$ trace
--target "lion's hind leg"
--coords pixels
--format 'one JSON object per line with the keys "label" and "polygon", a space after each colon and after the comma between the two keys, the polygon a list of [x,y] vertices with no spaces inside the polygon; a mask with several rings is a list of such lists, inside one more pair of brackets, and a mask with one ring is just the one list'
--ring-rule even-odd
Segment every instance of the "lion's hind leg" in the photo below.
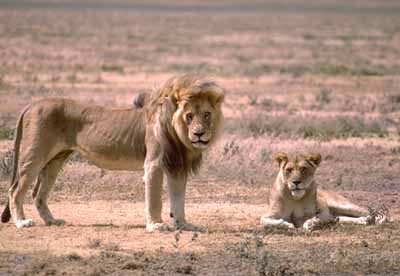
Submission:
{"label": "lion's hind leg", "polygon": [[12,185],[9,191],[9,206],[12,218],[17,228],[28,227],[35,225],[32,219],[26,219],[23,208],[23,201],[30,184],[36,179],[38,174],[39,170],[38,166],[34,166],[29,163],[27,167],[21,168],[20,175],[19,179]]}
{"label": "lion's hind leg", "polygon": [[60,219],[55,219],[52,214],[48,207],[47,201],[49,194],[53,187],[55,183],[58,174],[65,162],[73,151],[66,151],[60,153],[50,161],[47,164],[40,172],[37,182],[36,186],[34,189],[33,196],[35,201],[35,205],[38,212],[41,218],[42,218],[46,225],[62,225],[66,222]]}
{"label": "lion's hind leg", "polygon": [[356,224],[365,225],[369,224],[369,220],[368,216],[356,217],[341,216],[337,216],[336,218],[338,223],[343,224]]}

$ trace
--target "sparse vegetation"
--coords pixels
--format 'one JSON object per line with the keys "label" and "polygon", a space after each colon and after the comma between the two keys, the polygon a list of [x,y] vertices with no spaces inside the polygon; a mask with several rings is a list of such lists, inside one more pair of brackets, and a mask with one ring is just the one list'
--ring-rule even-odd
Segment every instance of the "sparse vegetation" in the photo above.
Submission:
{"label": "sparse vegetation", "polygon": [[227,132],[234,134],[258,136],[272,136],[286,138],[294,138],[317,139],[328,140],[338,138],[363,137],[384,137],[388,135],[388,131],[384,125],[383,120],[375,119],[367,119],[357,116],[353,117],[339,116],[334,117],[318,118],[311,116],[300,116],[296,115],[288,116],[275,116],[265,115],[263,116],[246,118],[233,122],[227,121],[226,126]]}
{"label": "sparse vegetation", "polygon": [[[77,155],[72,156],[60,173],[48,202],[56,217],[66,219],[67,225],[59,227],[46,227],[36,218],[37,227],[18,232],[11,224],[0,224],[0,275],[322,275],[400,275],[400,242],[399,230],[400,136],[400,95],[399,86],[400,70],[399,17],[395,15],[400,6],[396,1],[377,1],[361,5],[348,1],[310,4],[305,0],[296,1],[299,10],[281,12],[279,6],[266,1],[251,2],[236,0],[231,3],[205,1],[193,12],[175,12],[173,8],[191,9],[192,4],[171,0],[166,13],[165,5],[123,0],[116,4],[106,1],[100,6],[89,1],[71,1],[66,11],[62,0],[52,8],[24,9],[21,1],[9,1],[7,9],[0,8],[1,44],[0,69],[0,206],[6,203],[11,170],[13,130],[20,111],[31,102],[48,97],[72,98],[83,102],[110,107],[132,108],[132,99],[138,92],[151,90],[154,85],[177,73],[199,73],[213,77],[227,89],[224,106],[225,130],[220,139],[204,158],[204,165],[199,174],[190,178],[187,188],[187,221],[207,227],[208,232],[196,235],[186,232],[145,234],[143,172],[104,171]],[[393,224],[378,226],[333,226],[312,232],[259,229],[258,222],[267,205],[267,194],[278,169],[273,155],[276,151],[321,153],[323,157],[317,179],[321,188],[336,190],[363,206],[375,207],[385,203],[395,220]],[[36,213],[29,191],[25,211],[28,218]],[[168,194],[165,190],[163,214],[164,222],[169,222]],[[138,7],[147,7],[148,12],[138,12]],[[82,4],[95,9],[81,9]],[[113,5],[128,7],[114,9]]]}

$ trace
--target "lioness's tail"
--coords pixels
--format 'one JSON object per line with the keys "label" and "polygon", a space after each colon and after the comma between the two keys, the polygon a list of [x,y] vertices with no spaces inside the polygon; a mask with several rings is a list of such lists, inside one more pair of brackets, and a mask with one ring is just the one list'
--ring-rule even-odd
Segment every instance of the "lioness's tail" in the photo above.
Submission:
{"label": "lioness's tail", "polygon": [[[13,151],[14,151],[13,159],[12,176],[11,180],[10,187],[19,185],[18,184],[17,175],[18,170],[18,166],[19,152],[22,133],[23,125],[22,127],[23,118],[25,114],[31,106],[27,106],[23,111],[19,117],[17,123],[16,127],[16,131],[14,139],[14,147]],[[2,213],[1,218],[2,223],[5,223],[9,221],[11,217],[11,214],[9,204],[9,200],[8,198],[6,205],[6,206]]]}

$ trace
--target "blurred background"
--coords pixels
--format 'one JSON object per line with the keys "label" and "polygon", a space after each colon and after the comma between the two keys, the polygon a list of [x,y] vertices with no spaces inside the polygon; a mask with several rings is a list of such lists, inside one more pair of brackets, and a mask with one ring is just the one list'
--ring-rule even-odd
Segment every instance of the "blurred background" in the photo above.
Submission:
{"label": "blurred background", "polygon": [[[0,136],[1,168],[0,203],[4,203],[9,180],[11,146],[16,120],[23,107],[38,99],[49,97],[72,98],[83,102],[111,107],[131,107],[135,95],[140,92],[150,92],[153,86],[176,74],[199,73],[212,77],[226,88],[227,94],[223,110],[226,120],[224,134],[215,147],[209,152],[199,175],[190,179],[187,201],[195,206],[219,205],[202,211],[207,214],[200,222],[219,232],[229,216],[239,236],[253,229],[265,207],[269,186],[273,182],[278,169],[271,155],[276,151],[321,153],[324,158],[316,176],[322,188],[337,190],[363,206],[375,206],[384,203],[396,218],[400,215],[399,185],[400,179],[400,1],[388,0],[319,1],[315,0],[281,1],[264,0],[203,1],[85,0],[2,0],[0,4]],[[116,204],[143,204],[142,172],[105,172],[75,155],[60,175],[51,200],[62,214],[69,202],[94,206],[110,201]],[[273,253],[285,257],[296,256],[295,260],[302,263],[294,273],[304,273],[313,266],[316,273],[354,273],[354,269],[368,273],[378,273],[383,266],[387,274],[394,273],[400,254],[389,241],[394,239],[386,236],[399,229],[399,224],[384,234],[387,240],[364,252],[373,259],[358,257],[358,246],[347,252],[353,259],[341,262],[340,254],[329,259],[329,248],[338,248],[350,240],[332,239],[323,247],[311,247],[323,255],[309,254],[302,259],[295,253],[303,247],[301,235],[293,242],[299,247],[290,252],[280,250],[280,244],[288,243],[285,237],[275,236],[277,243]],[[250,262],[248,258],[243,267],[228,266],[239,274],[248,275]],[[238,263],[236,257],[232,259],[221,253],[223,257],[214,261]],[[328,258],[327,265],[311,266],[310,261],[320,263]],[[359,237],[361,230],[341,234]],[[107,213],[114,209],[108,205],[98,208]],[[12,237],[14,229],[5,228],[5,232]],[[241,208],[249,211],[243,213],[233,211]],[[141,206],[136,212],[143,217]],[[247,227],[244,231],[238,230],[243,224]],[[214,208],[223,210],[219,216]],[[381,253],[375,256],[378,246]]]}

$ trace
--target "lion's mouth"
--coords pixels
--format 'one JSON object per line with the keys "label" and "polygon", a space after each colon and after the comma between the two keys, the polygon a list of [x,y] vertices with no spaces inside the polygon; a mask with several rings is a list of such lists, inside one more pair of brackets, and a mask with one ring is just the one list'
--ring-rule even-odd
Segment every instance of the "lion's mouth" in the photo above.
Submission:
{"label": "lion's mouth", "polygon": [[292,189],[292,191],[299,191],[304,190],[304,189],[296,187],[297,188]]}
{"label": "lion's mouth", "polygon": [[203,146],[207,146],[209,143],[209,141],[207,141],[199,140],[195,142],[193,141],[192,140],[192,144],[196,146],[201,146],[199,147]]}
{"label": "lion's mouth", "polygon": [[199,140],[195,142],[192,141],[192,144],[206,145],[210,142],[208,141]]}

